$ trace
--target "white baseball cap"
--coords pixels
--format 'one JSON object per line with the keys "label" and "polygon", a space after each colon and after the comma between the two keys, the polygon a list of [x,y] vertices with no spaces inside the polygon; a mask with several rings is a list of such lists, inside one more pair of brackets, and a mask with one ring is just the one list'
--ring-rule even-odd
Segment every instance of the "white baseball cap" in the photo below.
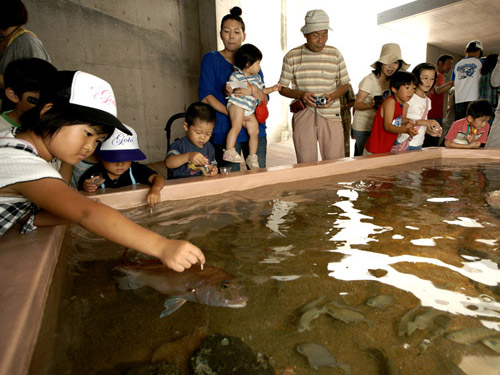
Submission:
{"label": "white baseball cap", "polygon": [[80,116],[91,124],[112,126],[130,135],[128,130],[117,117],[116,100],[111,85],[106,81],[94,75],[80,71],[60,71],[56,73],[55,81],[51,88],[44,93],[41,93],[41,100],[46,103],[53,102],[63,106],[76,115]]}
{"label": "white baseball cap", "polygon": [[139,148],[138,139],[137,134],[133,128],[124,124],[123,125],[130,134],[125,133],[119,129],[115,129],[112,135],[101,144],[98,152],[100,157],[105,161],[110,162],[137,161],[146,159],[145,155]]}

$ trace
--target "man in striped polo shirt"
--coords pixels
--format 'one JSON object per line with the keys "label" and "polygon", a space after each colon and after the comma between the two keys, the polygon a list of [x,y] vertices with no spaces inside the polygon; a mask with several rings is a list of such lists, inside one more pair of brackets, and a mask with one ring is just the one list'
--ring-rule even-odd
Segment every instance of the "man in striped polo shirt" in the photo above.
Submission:
{"label": "man in striped polo shirt", "polygon": [[334,47],[326,45],[330,28],[328,15],[322,10],[310,10],[305,17],[305,24],[301,29],[306,39],[306,43],[289,51],[284,57],[280,81],[281,87],[280,94],[286,97],[295,99],[291,105],[291,110],[294,114],[292,119],[293,139],[298,163],[318,161],[318,142],[322,160],[328,160],[344,157],[344,139],[340,112],[341,108],[339,98],[347,91],[350,81],[342,54],[339,50]]}

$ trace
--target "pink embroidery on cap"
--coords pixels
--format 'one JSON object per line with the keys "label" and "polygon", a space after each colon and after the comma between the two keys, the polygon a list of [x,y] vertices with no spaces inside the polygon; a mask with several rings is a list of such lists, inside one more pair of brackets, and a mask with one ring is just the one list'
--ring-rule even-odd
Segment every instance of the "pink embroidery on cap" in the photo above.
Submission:
{"label": "pink embroidery on cap", "polygon": [[116,103],[114,95],[112,90],[106,87],[102,88],[97,88],[96,91],[98,91],[94,94],[94,98],[97,102],[102,103],[107,105],[111,105],[116,108]]}

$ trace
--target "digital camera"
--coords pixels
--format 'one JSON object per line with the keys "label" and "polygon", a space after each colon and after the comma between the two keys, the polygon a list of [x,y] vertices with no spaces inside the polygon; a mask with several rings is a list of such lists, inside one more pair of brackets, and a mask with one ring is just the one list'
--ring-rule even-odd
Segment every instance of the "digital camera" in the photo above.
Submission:
{"label": "digital camera", "polygon": [[327,104],[327,98],[325,97],[313,97],[315,98],[315,102],[316,106],[323,106]]}

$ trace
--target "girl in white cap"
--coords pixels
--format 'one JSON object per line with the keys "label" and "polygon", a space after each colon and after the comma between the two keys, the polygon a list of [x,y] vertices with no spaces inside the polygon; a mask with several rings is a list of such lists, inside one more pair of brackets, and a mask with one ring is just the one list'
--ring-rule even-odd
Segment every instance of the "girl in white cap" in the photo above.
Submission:
{"label": "girl in white cap", "polygon": [[116,118],[116,102],[111,86],[105,81],[88,73],[63,71],[58,73],[53,89],[40,95],[40,108],[34,108],[22,119],[20,131],[6,130],[0,133],[0,236],[16,223],[22,224],[22,234],[35,230],[37,225],[42,226],[64,224],[70,222],[79,224],[94,233],[125,246],[159,258],[167,266],[179,272],[197,263],[204,264],[205,258],[200,249],[186,241],[167,239],[131,221],[112,208],[91,200],[68,186],[57,171],[48,164],[54,158],[73,165],[93,153],[97,145],[108,137],[116,128],[130,135],[130,131]]}
{"label": "girl in white cap", "polygon": [[356,141],[355,151],[355,155],[362,155],[365,144],[369,137],[371,132],[372,126],[378,106],[382,102],[384,92],[387,92],[387,97],[389,94],[389,80],[392,75],[400,69],[407,70],[409,66],[402,58],[400,46],[395,43],[388,43],[383,45],[381,51],[379,59],[371,65],[374,70],[361,80],[355,102],[354,107],[354,115],[352,127],[354,137]]}

